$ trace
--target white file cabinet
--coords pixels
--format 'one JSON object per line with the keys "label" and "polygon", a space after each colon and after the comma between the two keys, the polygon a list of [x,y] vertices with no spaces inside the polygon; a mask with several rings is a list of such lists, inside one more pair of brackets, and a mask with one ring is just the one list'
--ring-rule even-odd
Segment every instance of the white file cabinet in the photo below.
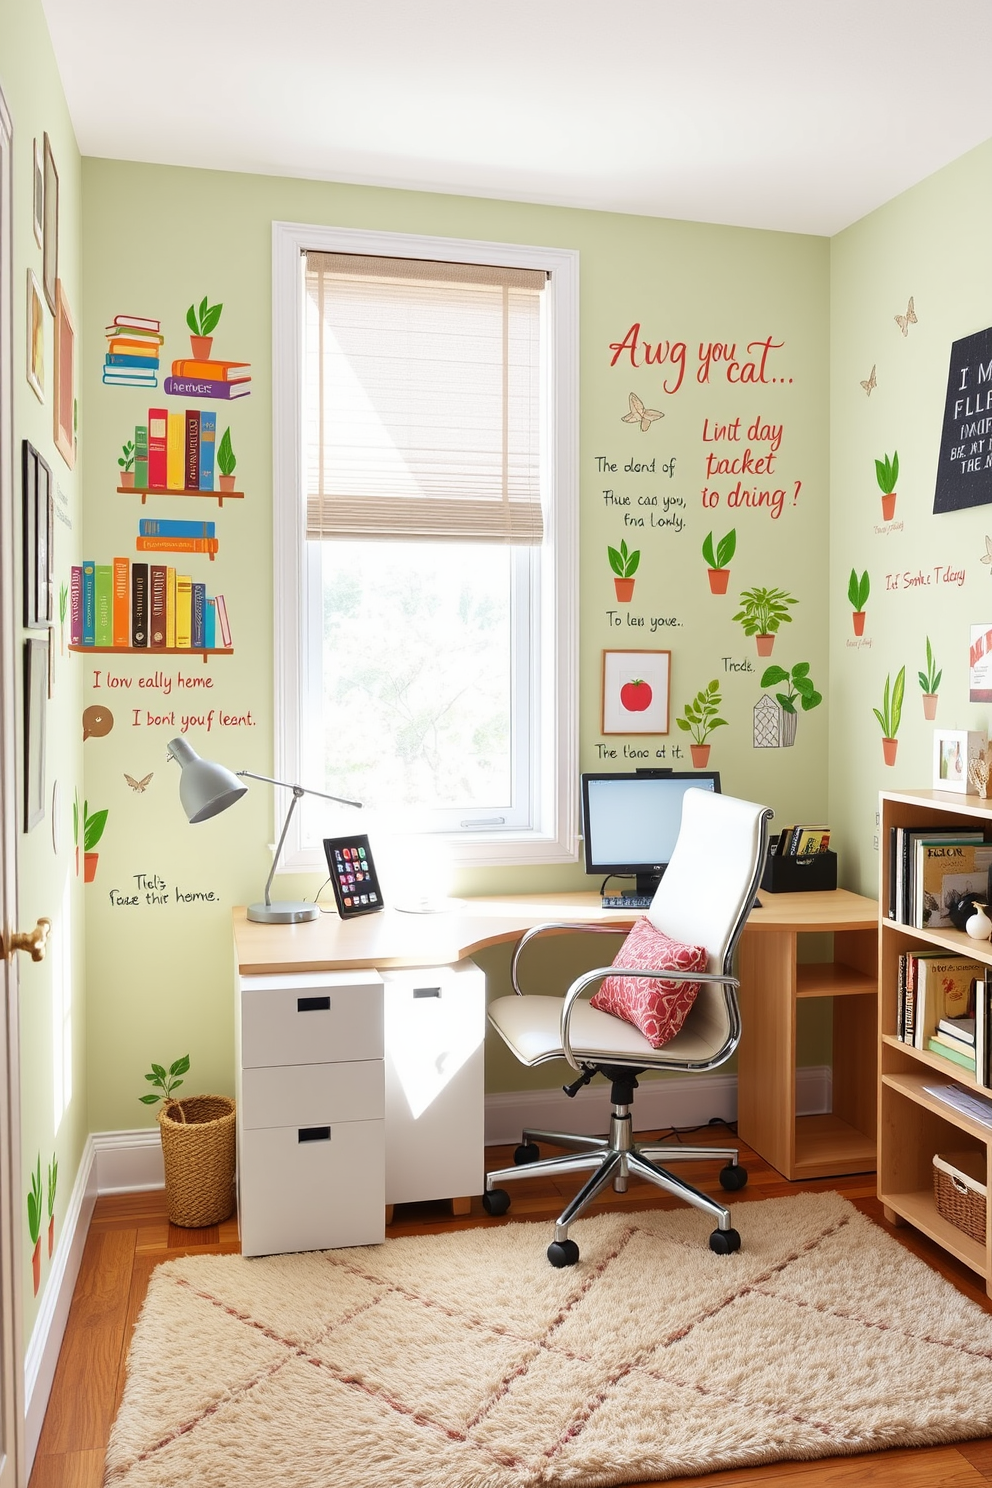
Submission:
{"label": "white file cabinet", "polygon": [[387,1204],[462,1197],[480,1193],[484,1186],[484,1080],[485,976],[478,968],[468,961],[456,965],[380,972],[384,987],[386,1118],[385,1200]]}
{"label": "white file cabinet", "polygon": [[242,1253],[247,1256],[376,1243],[384,1239],[385,1187],[383,1013],[383,981],[375,971],[241,976],[237,988],[237,1062],[238,1208]]}

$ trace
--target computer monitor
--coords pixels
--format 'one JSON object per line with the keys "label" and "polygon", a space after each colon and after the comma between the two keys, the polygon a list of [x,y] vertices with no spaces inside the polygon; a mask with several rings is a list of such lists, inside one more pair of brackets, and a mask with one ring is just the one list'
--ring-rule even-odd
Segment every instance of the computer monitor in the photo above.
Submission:
{"label": "computer monitor", "polygon": [[679,833],[684,792],[691,787],[720,792],[719,772],[644,771],[629,773],[590,773],[581,775],[583,837],[586,872],[628,876],[636,875],[637,894],[654,894],[671,857]]}

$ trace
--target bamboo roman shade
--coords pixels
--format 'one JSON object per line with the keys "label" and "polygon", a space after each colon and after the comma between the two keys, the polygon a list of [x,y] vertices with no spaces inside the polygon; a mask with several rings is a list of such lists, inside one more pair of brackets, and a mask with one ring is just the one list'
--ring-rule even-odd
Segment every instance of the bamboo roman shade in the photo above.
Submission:
{"label": "bamboo roman shade", "polygon": [[309,252],[305,256],[305,428],[306,534],[309,539],[450,540],[535,545],[543,541],[540,489],[540,354],[542,270]]}

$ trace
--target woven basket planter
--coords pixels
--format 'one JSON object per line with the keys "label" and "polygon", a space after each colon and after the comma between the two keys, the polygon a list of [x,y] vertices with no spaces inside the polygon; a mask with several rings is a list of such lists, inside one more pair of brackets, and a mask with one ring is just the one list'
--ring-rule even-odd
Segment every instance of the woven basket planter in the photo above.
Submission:
{"label": "woven basket planter", "polygon": [[198,1228],[214,1225],[229,1217],[235,1208],[235,1134],[236,1112],[234,1099],[215,1095],[201,1095],[168,1102],[159,1112],[169,1218],[173,1224],[187,1228]]}

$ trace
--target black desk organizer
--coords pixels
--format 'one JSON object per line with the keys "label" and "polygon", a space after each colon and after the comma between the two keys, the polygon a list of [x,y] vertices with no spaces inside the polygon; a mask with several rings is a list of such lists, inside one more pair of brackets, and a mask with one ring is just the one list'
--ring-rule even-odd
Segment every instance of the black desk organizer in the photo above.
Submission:
{"label": "black desk organizer", "polygon": [[761,888],[770,893],[833,890],[837,888],[837,854],[830,850],[802,856],[770,852],[761,881]]}

